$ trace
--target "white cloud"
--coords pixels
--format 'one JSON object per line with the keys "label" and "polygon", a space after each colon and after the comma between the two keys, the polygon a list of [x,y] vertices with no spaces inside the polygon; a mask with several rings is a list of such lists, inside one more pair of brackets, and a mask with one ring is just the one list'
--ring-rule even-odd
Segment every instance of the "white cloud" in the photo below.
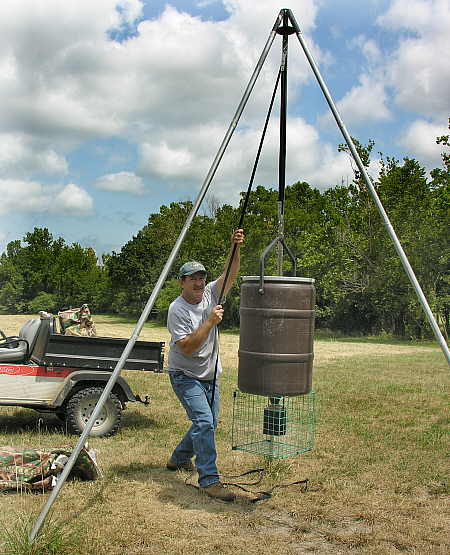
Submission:
{"label": "white cloud", "polygon": [[441,165],[441,153],[444,148],[436,143],[436,137],[444,135],[448,135],[448,128],[443,125],[439,125],[422,120],[417,120],[410,124],[402,136],[398,140],[399,144],[406,148],[411,155],[416,157],[420,160],[426,159],[437,167]]}
{"label": "white cloud", "polygon": [[140,0],[117,0],[116,3],[119,12],[119,16],[122,21],[126,24],[132,23],[142,15],[143,9],[143,2]]}
{"label": "white cloud", "polygon": [[60,155],[49,145],[32,137],[23,135],[18,133],[0,133],[0,174],[12,176],[26,176],[37,172],[52,175],[63,175],[67,173],[68,167],[65,157]]}
{"label": "white cloud", "polygon": [[33,212],[41,213],[50,212],[54,212],[67,215],[82,216],[88,215],[93,210],[93,201],[89,194],[83,189],[76,185],[70,184],[63,188],[56,185],[46,185],[36,181],[28,181],[16,179],[0,179],[0,196],[3,200],[0,204],[0,214],[12,213]]}
{"label": "white cloud", "polygon": [[45,189],[41,183],[33,181],[28,181],[9,179],[0,179],[0,194],[2,201],[0,204],[0,213],[17,212],[43,212],[48,210],[51,202],[51,195]]}
{"label": "white cloud", "polygon": [[394,0],[386,13],[378,18],[379,25],[394,31],[406,31],[404,36],[400,35],[398,48],[391,56],[386,68],[388,81],[395,91],[395,101],[400,107],[437,120],[442,120],[448,116],[450,92],[450,66],[448,62],[448,53],[450,49],[450,12],[448,0]]}
{"label": "white cloud", "polygon": [[[94,206],[89,190],[73,183],[66,186],[44,184],[45,177],[54,180],[69,174],[65,181],[79,182],[84,161],[89,174],[101,176],[89,186],[136,195],[147,192],[146,182],[179,190],[179,195],[194,196],[206,176],[280,8],[290,7],[296,17],[306,41],[319,67],[336,64],[334,75],[338,88],[342,86],[341,68],[329,52],[322,51],[312,38],[318,12],[322,7],[327,17],[333,12],[323,0],[222,0],[229,17],[221,21],[204,20],[167,5],[156,19],[141,21],[144,3],[140,0],[79,0],[75,2],[16,0],[0,2],[0,173],[1,211],[82,215],[92,213]],[[328,31],[348,47],[350,74],[338,106],[346,123],[381,132],[383,121],[390,134],[395,122],[395,102],[403,111],[403,116],[419,120],[406,129],[399,143],[419,158],[440,160],[434,134],[448,116],[450,72],[447,60],[450,24],[447,0],[391,0],[385,13],[377,21],[380,27],[374,35],[371,25],[351,41],[337,17]],[[295,36],[290,40],[287,182],[303,179],[323,188],[353,178],[348,156],[336,152],[334,144],[324,143],[316,130],[297,114],[311,102],[295,105],[314,78]],[[247,185],[280,59],[280,40],[277,36],[242,118],[213,182],[214,195],[229,203]],[[255,183],[276,186],[278,175],[278,122],[275,115],[268,134]],[[364,57],[358,83],[352,76],[357,48]],[[217,0],[192,0],[191,5],[205,8]],[[107,153],[114,152],[114,157],[97,153],[99,138]],[[371,1],[371,9],[380,11],[379,3]],[[136,168],[128,169],[137,152]],[[122,43],[110,40],[110,36],[121,36]],[[353,9],[336,4],[333,10]],[[96,172],[98,158],[105,166]],[[125,41],[127,30],[137,31]],[[90,156],[81,159],[92,145]],[[315,113],[305,115],[313,122]]]}
{"label": "white cloud", "polygon": [[84,189],[74,184],[67,184],[56,196],[49,210],[53,212],[70,216],[86,216],[91,214],[93,210],[93,199]]}
{"label": "white cloud", "polygon": [[376,63],[380,61],[382,54],[378,45],[375,40],[366,38],[364,35],[359,35],[352,39],[349,43],[350,48],[355,48],[359,49],[370,63]]}
{"label": "white cloud", "polygon": [[[367,66],[358,78],[359,83],[351,87],[336,104],[339,112],[345,124],[358,125],[387,121],[393,117],[389,104],[389,97],[386,85],[386,78],[384,68],[384,58],[383,53],[376,41],[368,38],[362,33],[349,40],[347,44],[350,51],[359,50],[366,59]],[[334,120],[329,110],[318,118],[320,126],[329,126]]]}
{"label": "white cloud", "polygon": [[4,214],[8,212],[42,212],[46,210],[51,200],[51,195],[46,193],[42,184],[35,181],[24,181],[17,179],[0,179],[0,194],[2,201],[0,204],[0,213]]}
{"label": "white cloud", "polygon": [[[138,35],[119,44],[107,40],[107,30],[130,22],[141,14],[141,2],[120,2],[121,10],[117,13],[115,0],[78,1],[69,8],[58,0],[49,0],[38,7],[34,1],[20,0],[14,3],[0,3],[0,66],[6,69],[0,73],[0,95],[4,116],[4,125],[11,131],[19,130],[65,142],[78,141],[88,138],[126,135],[131,138],[159,131],[160,125],[171,126],[230,117],[239,100],[243,85],[248,79],[256,63],[279,8],[284,7],[284,2],[263,0],[255,6],[241,0],[230,0],[224,4],[231,14],[228,20],[217,22],[205,21],[181,12],[168,5],[159,18],[138,23]],[[291,2],[293,10],[299,7],[303,32],[308,33],[313,27],[317,8],[313,0]],[[299,62],[293,61],[290,73],[293,85],[313,78],[303,56],[298,56]],[[275,66],[280,62],[277,48],[262,71],[261,84],[273,85]],[[255,114],[266,102],[266,91],[258,87],[254,94]],[[320,60],[322,55],[312,41],[311,47]]]}
{"label": "white cloud", "polygon": [[[217,138],[223,130],[215,127],[206,126],[188,130],[171,131],[170,140],[171,148],[165,143],[142,145],[140,172],[154,180],[172,185],[184,186],[186,191],[198,191],[212,163],[220,142]],[[332,186],[353,175],[351,166],[346,156],[336,152],[332,146],[322,143],[316,130],[300,118],[291,117],[287,131],[287,158],[286,179],[287,183],[292,183],[300,178],[309,181],[313,186],[324,187]],[[214,196],[225,202],[235,202],[238,198],[239,192],[247,188],[259,144],[261,133],[261,129],[246,128],[236,131],[214,177]],[[278,186],[279,119],[275,117],[269,125],[254,184]],[[184,141],[186,134],[194,138],[188,144]]]}
{"label": "white cloud", "polygon": [[[87,137],[119,133],[123,124],[122,111],[116,117],[114,102],[110,103],[109,98],[117,98],[110,93],[114,89],[112,81],[114,74],[121,75],[120,61],[114,55],[114,44],[106,38],[108,30],[122,26],[141,13],[141,2],[134,0],[98,0],[94,2],[83,0],[68,4],[57,0],[48,0],[44,3],[31,0],[0,3],[0,67],[8,70],[0,73],[0,100],[2,107],[2,127],[10,131],[28,133],[41,138],[49,137],[55,140],[72,143]],[[126,76],[115,80],[125,85]]]}
{"label": "white cloud", "polygon": [[[96,188],[140,194],[145,191],[143,177],[176,187],[199,185],[204,178],[240,100],[279,10],[287,5],[294,13],[317,63],[330,63],[330,55],[321,51],[311,38],[320,4],[317,0],[259,0],[223,0],[230,17],[222,21],[205,21],[167,5],[159,18],[139,22],[136,35],[120,43],[109,40],[108,31],[135,25],[142,14],[143,3],[138,0],[80,0],[76,2],[17,0],[13,2],[0,2],[0,101],[2,108],[0,126],[6,147],[0,152],[2,177],[29,185],[35,173],[62,174],[68,171],[66,157],[74,147],[86,140],[118,137],[137,147],[139,155],[137,172],[117,171],[100,176],[94,184]],[[338,104],[346,123],[384,122],[391,118],[386,82],[395,87],[397,102],[405,106],[410,102],[422,103],[413,86],[401,84],[405,39],[401,39],[393,62],[373,39],[360,35],[351,43],[362,51],[368,62],[367,71]],[[233,138],[216,180],[225,200],[230,187],[241,190],[248,180],[280,57],[278,36],[245,111],[241,126]],[[322,186],[338,182],[348,174],[344,159],[331,145],[322,143],[316,131],[299,118],[292,117],[289,123],[288,180],[305,179]],[[378,23],[391,29],[412,29],[419,37],[406,39],[420,42],[422,56],[414,63],[429,66],[428,44],[437,45],[434,30],[440,27],[434,20],[443,1],[408,3],[396,0]],[[292,48],[300,54],[290,56],[289,83],[290,104],[298,97],[304,84],[314,78],[294,36]],[[56,193],[60,206],[83,214],[92,209],[87,192],[75,185]],[[274,132],[266,146],[258,178],[260,183],[276,183],[278,143]],[[438,98],[438,78],[433,64],[433,94]],[[438,100],[427,97],[429,105],[444,103],[442,94]],[[43,210],[42,206],[33,195],[36,209]],[[444,32],[439,32],[440,40],[445,42]],[[445,64],[445,56],[440,55],[441,65]]]}
{"label": "white cloud", "polygon": [[[202,181],[241,98],[243,90],[255,66],[278,12],[286,3],[280,0],[260,0],[257,5],[241,0],[227,0],[223,3],[230,16],[224,21],[204,21],[167,5],[158,19],[139,21],[136,35],[120,43],[109,40],[108,32],[135,24],[141,16],[143,3],[138,0],[80,0],[69,4],[55,0],[37,3],[33,0],[0,3],[0,77],[1,129],[6,137],[28,137],[10,141],[11,147],[0,162],[9,178],[31,182],[34,173],[62,174],[68,170],[64,155],[86,140],[119,137],[138,147],[140,158],[137,174],[121,171],[100,176],[93,185],[98,188],[140,194],[145,190],[140,174],[180,187]],[[243,122],[246,130],[229,147],[230,168],[223,171],[229,181],[242,183],[240,168],[246,164],[241,147],[251,149],[250,141],[257,141],[279,63],[281,40],[277,37],[245,112]],[[317,10],[317,0],[288,1],[318,62],[328,59],[308,36],[314,27]],[[290,99],[294,100],[302,84],[314,79],[303,55],[290,60]],[[75,190],[68,189],[58,197],[58,202],[82,213],[89,209],[89,202]],[[269,165],[272,170],[276,167],[277,158],[275,154]]]}
{"label": "white cloud", "polygon": [[177,178],[195,178],[198,174],[198,170],[193,162],[199,162],[194,152],[185,146],[170,146],[163,140],[156,144],[145,143],[141,145],[141,155],[142,157],[141,170],[155,176],[166,178],[176,177]]}
{"label": "white cloud", "polygon": [[217,3],[221,0],[199,0],[196,4],[196,6],[200,8],[204,8]]}
{"label": "white cloud", "polygon": [[[348,44],[351,49],[358,48],[367,60],[367,66],[359,77],[359,84],[352,86],[336,104],[345,123],[358,126],[393,120],[395,109],[394,103],[412,116],[421,116],[431,121],[432,126],[446,121],[448,117],[450,90],[450,66],[447,60],[447,53],[450,49],[450,11],[448,7],[448,0],[393,0],[385,13],[377,18],[377,24],[385,30],[397,35],[396,45],[392,49],[388,44],[378,43],[362,34],[351,39]],[[415,145],[412,137],[418,126],[413,125],[398,144],[408,149],[411,154],[422,155],[424,164],[433,164],[437,161],[434,139],[428,147],[423,143],[430,133],[426,133],[422,123],[420,130],[419,144]],[[327,113],[319,118],[320,125],[330,124],[332,115]]]}
{"label": "white cloud", "polygon": [[[392,115],[388,105],[388,98],[382,78],[378,74],[371,75],[363,74],[360,78],[360,84],[351,88],[337,104],[338,110],[346,124],[360,124],[370,122],[385,121],[391,119]],[[332,120],[332,115],[328,112],[319,119],[321,125],[329,124]]]}
{"label": "white cloud", "polygon": [[127,171],[123,171],[113,174],[107,174],[102,176],[95,181],[94,186],[100,189],[118,192],[127,192],[133,194],[143,194],[145,191],[145,186],[141,177],[132,172]]}
{"label": "white cloud", "polygon": [[398,29],[407,28],[412,30],[416,30],[420,28],[433,32],[437,29],[445,30],[446,22],[449,16],[448,3],[446,0],[392,0],[386,13],[378,17],[378,23],[387,27],[394,29]]}

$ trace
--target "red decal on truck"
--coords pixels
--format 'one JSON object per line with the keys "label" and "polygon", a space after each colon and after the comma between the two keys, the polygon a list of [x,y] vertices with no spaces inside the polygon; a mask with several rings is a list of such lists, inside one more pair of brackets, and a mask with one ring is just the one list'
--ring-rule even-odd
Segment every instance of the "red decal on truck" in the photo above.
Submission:
{"label": "red decal on truck", "polygon": [[14,365],[0,364],[0,374],[15,375],[35,377],[65,377],[73,372],[74,369],[49,367],[34,365]]}

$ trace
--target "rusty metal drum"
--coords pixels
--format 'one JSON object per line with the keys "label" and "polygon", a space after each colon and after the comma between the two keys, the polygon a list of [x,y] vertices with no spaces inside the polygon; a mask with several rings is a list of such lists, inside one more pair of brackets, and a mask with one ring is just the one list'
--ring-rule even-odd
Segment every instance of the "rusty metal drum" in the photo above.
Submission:
{"label": "rusty metal drum", "polygon": [[315,296],[314,279],[300,277],[264,276],[264,294],[259,293],[260,276],[245,276],[242,281],[241,290],[238,387],[243,392],[260,395],[270,396],[274,395],[287,396],[301,395],[311,392],[312,382]]}

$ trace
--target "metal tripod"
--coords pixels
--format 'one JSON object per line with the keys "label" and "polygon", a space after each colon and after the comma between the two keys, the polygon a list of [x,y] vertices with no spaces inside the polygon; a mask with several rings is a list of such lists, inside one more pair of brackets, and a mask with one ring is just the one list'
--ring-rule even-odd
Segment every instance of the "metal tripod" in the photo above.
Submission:
{"label": "metal tripod", "polygon": [[[413,271],[374,187],[365,169],[357,151],[315,62],[304,41],[299,27],[290,9],[283,9],[279,13],[233,118],[210,168],[190,213],[128,342],[105,388],[58,481],[36,521],[29,536],[30,542],[34,541],[42,526],[48,513],[66,480],[88,437],[94,424],[118,378],[123,367],[137,339],[176,258],[188,230],[207,192],[246,105],[266,59],[277,33],[283,35],[283,49],[286,45],[286,59],[288,35],[292,34],[296,35],[333,115],[381,216],[385,227],[393,242],[408,277],[426,314],[435,335],[447,360],[450,365],[450,352],[448,347]],[[284,215],[284,174],[286,150],[284,134],[284,147],[280,147],[280,189],[279,200],[280,226]],[[280,132],[283,127],[285,134],[286,111],[282,112],[280,122]],[[282,260],[282,247],[280,247],[278,260]],[[282,78],[287,80],[287,71]],[[284,87],[288,86],[286,80]]]}

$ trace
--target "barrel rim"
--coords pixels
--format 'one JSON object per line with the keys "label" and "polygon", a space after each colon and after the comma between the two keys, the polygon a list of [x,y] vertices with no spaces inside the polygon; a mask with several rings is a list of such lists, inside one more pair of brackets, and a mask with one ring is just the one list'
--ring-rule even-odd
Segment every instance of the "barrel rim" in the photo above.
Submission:
{"label": "barrel rim", "polygon": [[[291,282],[300,283],[307,283],[311,284],[316,282],[314,278],[309,278],[293,276],[264,276],[264,282],[274,282],[293,283]],[[242,276],[242,281],[253,282],[260,282],[260,276]]]}

